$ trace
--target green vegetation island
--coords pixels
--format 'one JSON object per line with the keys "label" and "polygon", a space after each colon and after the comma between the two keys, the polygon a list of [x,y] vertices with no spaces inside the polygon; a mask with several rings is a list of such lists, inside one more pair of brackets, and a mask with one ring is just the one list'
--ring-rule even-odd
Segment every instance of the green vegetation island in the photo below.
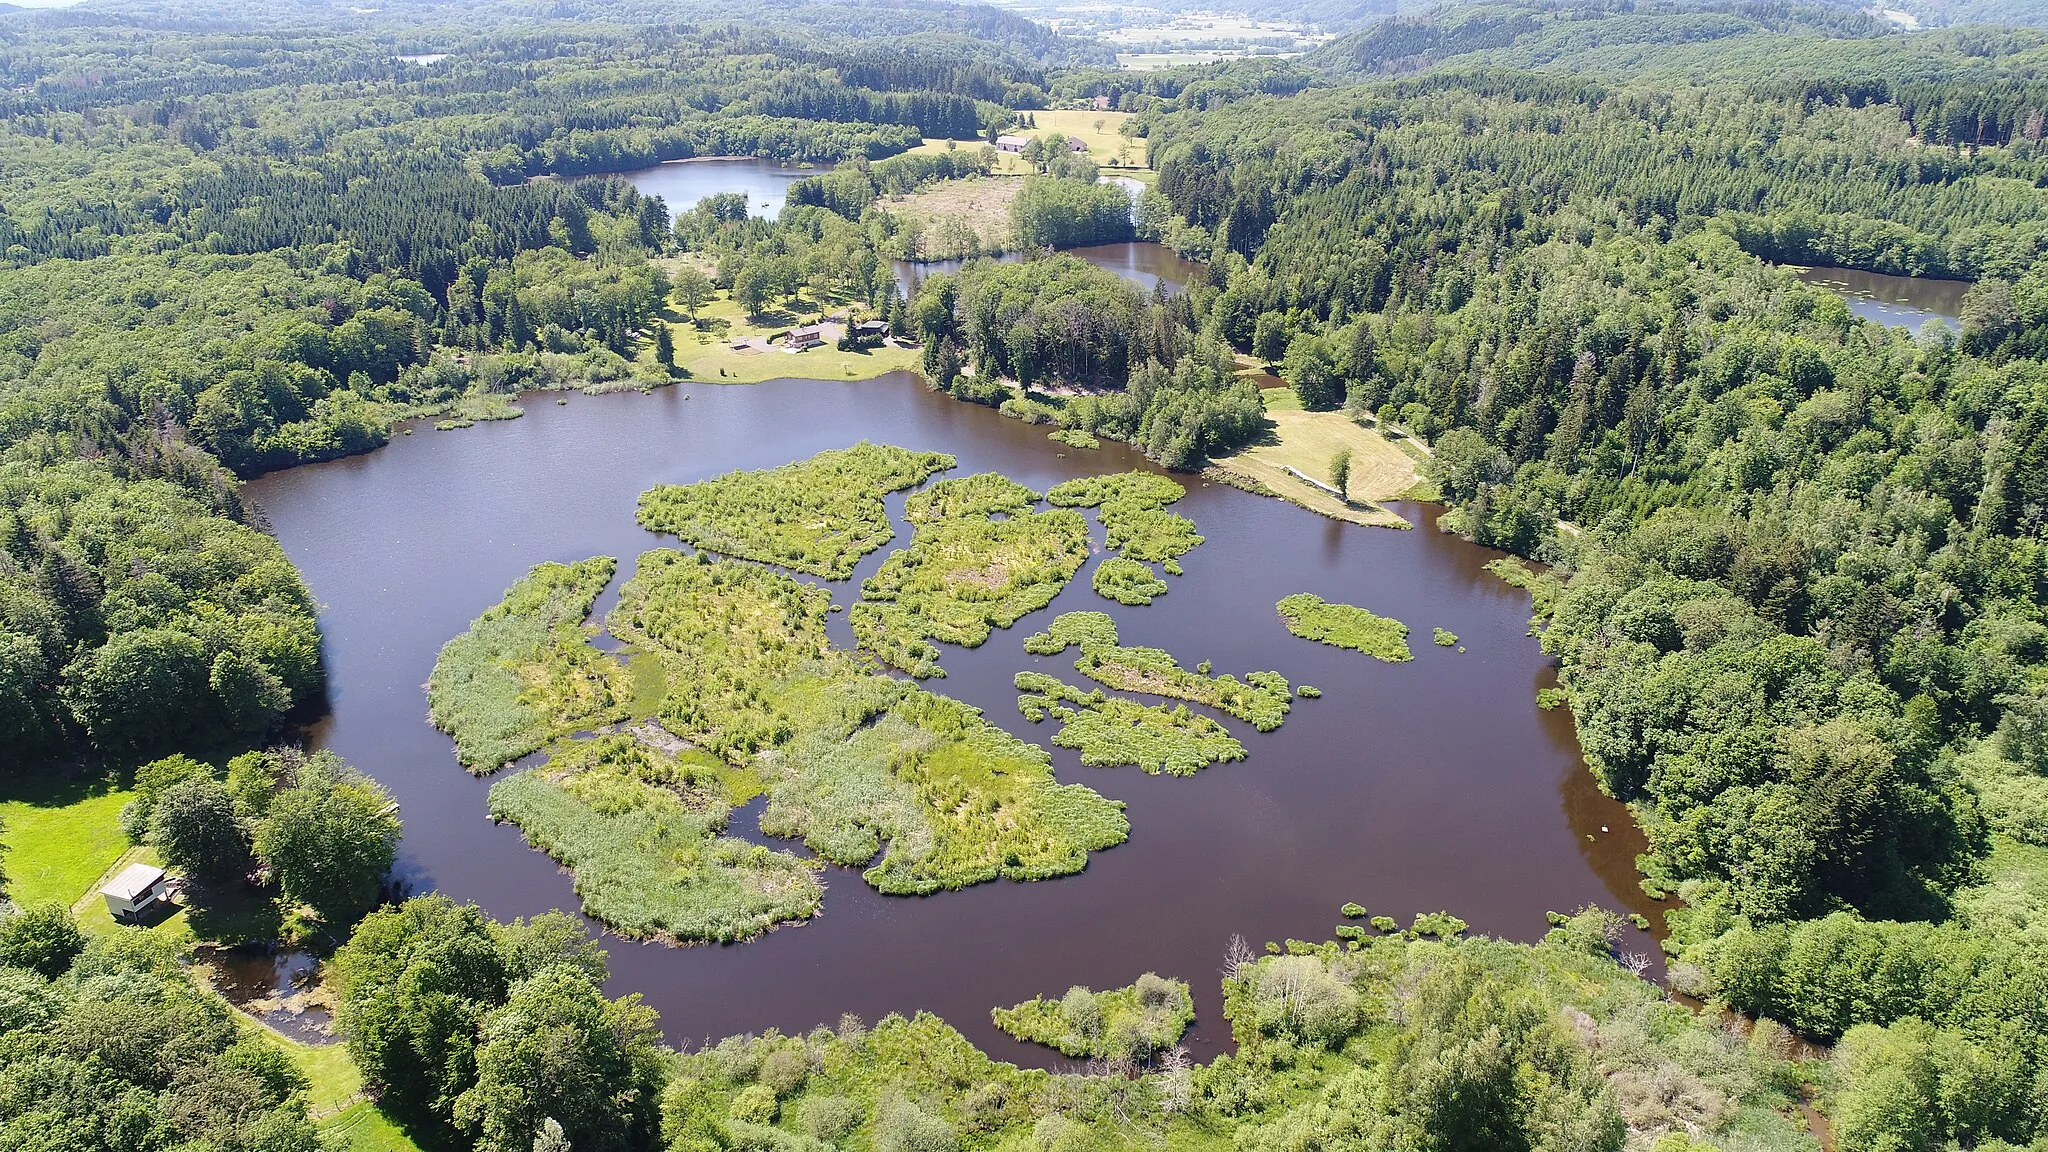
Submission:
{"label": "green vegetation island", "polygon": [[[716,9],[688,0],[601,3],[93,0],[61,10],[0,5],[0,1030],[0,1148],[141,1152],[1283,1149],[2006,1152],[2048,1139],[2048,33],[2040,5],[2003,0],[1705,0],[1249,5],[1215,50],[1131,53],[1150,28],[925,0]],[[404,853],[447,833],[400,810],[402,763],[349,763],[321,745],[338,633],[243,482],[521,414],[522,395],[874,377],[893,372],[1021,422],[1064,477],[1127,446],[1159,469],[1024,485],[992,474],[940,480],[953,455],[869,444],[645,493],[638,522],[695,550],[539,562],[439,652],[424,703],[489,814],[565,867],[589,913],[629,939],[734,943],[817,914],[831,865],[892,896],[1066,876],[1133,833],[1120,803],[1055,777],[1051,753],[915,680],[1051,603],[1088,562],[1089,511],[1107,540],[1090,592],[1142,615],[1194,599],[1168,582],[1229,571],[1177,503],[1198,474],[1360,524],[1435,526],[1492,551],[1487,577],[1522,591],[1595,785],[1633,815],[1663,963],[1630,952],[1617,914],[1584,908],[1534,942],[1471,937],[1448,911],[1398,923],[1347,911],[1333,941],[1230,945],[1221,992],[1230,1049],[1199,1065],[1178,1047],[1191,987],[1163,977],[995,1010],[1018,1033],[1096,1067],[1052,1072],[999,1061],[929,1014],[673,1047],[572,915],[494,922],[461,892],[404,894]],[[1222,719],[1270,732],[1313,690],[1269,670],[1222,677],[1121,639],[1107,613],[1064,612],[1023,642],[1101,688],[1024,668],[1019,706],[1088,764],[1199,778],[1135,783],[1198,792],[1246,748]],[[236,955],[303,955],[340,1044],[305,1044],[232,996]],[[1288,631],[1424,671],[1402,623],[1304,593],[1279,602]],[[716,156],[801,168],[770,217],[750,186],[668,204],[636,172]],[[849,605],[854,647],[829,639],[830,590],[896,538],[887,503],[903,492],[912,531]],[[1095,246],[1187,262],[1142,286]],[[733,836],[733,812],[758,799],[761,828],[813,855]]]}

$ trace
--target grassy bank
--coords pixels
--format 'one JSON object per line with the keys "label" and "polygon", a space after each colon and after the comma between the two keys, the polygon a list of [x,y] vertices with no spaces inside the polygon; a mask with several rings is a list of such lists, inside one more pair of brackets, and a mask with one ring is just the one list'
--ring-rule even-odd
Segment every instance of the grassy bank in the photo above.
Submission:
{"label": "grassy bank", "polygon": [[[1267,427],[1264,435],[1248,447],[1213,461],[1211,466],[1312,511],[1358,524],[1406,529],[1413,526],[1379,502],[1430,495],[1417,487],[1423,484],[1417,460],[1375,429],[1360,426],[1343,413],[1303,411],[1291,387],[1262,389]],[[1344,450],[1350,453],[1350,471],[1345,500],[1301,478],[1305,476],[1328,483],[1332,458]]]}
{"label": "grassy bank", "polygon": [[[1186,985],[1154,977],[1102,994],[1082,988],[994,1013],[1005,1030],[1074,1055],[1115,1061],[1108,1075],[1026,1069],[991,1059],[936,1016],[888,1016],[870,1028],[851,1016],[799,1036],[774,1032],[728,1039],[681,1057],[663,1100],[665,1134],[674,1148],[1169,1149],[1567,1148],[1813,1152],[1794,1092],[1807,1071],[1772,1046],[1773,1029],[1745,1037],[1673,1003],[1613,962],[1604,915],[1576,916],[1535,946],[1482,939],[1418,939],[1354,929],[1343,943],[1272,945],[1263,957],[1236,940],[1226,966],[1224,1012],[1237,1050],[1196,1066],[1173,1043],[1191,1014]],[[1141,1075],[1125,1062],[1149,1052],[1155,1058]],[[1444,1143],[1453,1130],[1469,1134],[1463,1144]]]}
{"label": "grassy bank", "polygon": [[694,323],[675,313],[660,322],[670,325],[680,375],[697,382],[744,384],[787,378],[830,380],[867,379],[918,365],[919,351],[891,344],[872,349],[840,350],[830,343],[801,352],[788,352],[779,341],[771,345],[766,340],[799,325],[815,324],[824,313],[847,306],[848,301],[819,302],[802,296],[752,315],[726,292],[699,309]]}
{"label": "grassy bank", "polygon": [[130,848],[118,822],[119,811],[134,795],[111,780],[37,781],[16,782],[0,801],[0,876],[5,876],[8,897],[21,906],[49,902],[71,906]]}

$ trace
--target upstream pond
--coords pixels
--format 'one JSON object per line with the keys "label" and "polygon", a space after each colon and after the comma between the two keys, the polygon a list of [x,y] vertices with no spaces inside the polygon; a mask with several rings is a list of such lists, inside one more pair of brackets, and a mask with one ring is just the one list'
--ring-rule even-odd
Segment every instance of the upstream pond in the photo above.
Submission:
{"label": "upstream pond", "polygon": [[[1544,913],[1596,902],[1657,917],[1632,868],[1643,843],[1624,808],[1597,793],[1565,713],[1535,706],[1553,672],[1528,631],[1528,598],[1481,569],[1496,554],[1434,530],[1432,506],[1397,505],[1420,530],[1398,531],[1339,524],[1280,501],[1181,476],[1191,491],[1176,507],[1208,538],[1151,607],[1120,608],[1090,591],[1094,557],[1055,603],[975,650],[944,649],[949,676],[928,685],[984,709],[993,721],[1044,745],[1054,728],[1022,721],[1011,677],[1024,668],[1071,675],[1071,658],[1027,656],[1020,642],[1063,610],[1109,610],[1127,644],[1152,645],[1235,674],[1268,668],[1321,689],[1270,735],[1226,719],[1250,755],[1185,778],[1081,767],[1074,752],[1051,748],[1058,776],[1127,802],[1132,836],[1072,877],[1030,884],[1001,882],[916,899],[877,896],[853,870],[826,869],[823,914],[742,945],[681,947],[609,939],[613,993],[644,993],[673,1043],[929,1008],[1001,1057],[1044,1064],[1056,1057],[998,1034],[988,1010],[1079,984],[1114,988],[1149,970],[1190,981],[1201,1013],[1189,1047],[1206,1058],[1228,1043],[1217,980],[1230,937],[1328,939],[1345,900],[1400,919],[1447,908],[1480,931],[1529,941],[1546,930]],[[412,891],[441,890],[503,919],[576,906],[567,874],[485,813],[488,786],[459,768],[449,739],[428,724],[422,687],[440,647],[537,562],[610,554],[623,560],[673,541],[635,526],[635,498],[651,486],[782,464],[863,439],[956,454],[959,474],[998,470],[1039,490],[1078,475],[1153,467],[1122,444],[1081,452],[1048,441],[1045,431],[942,396],[904,372],[864,382],[779,381],[749,386],[689,384],[645,394],[529,398],[526,417],[443,434],[422,428],[371,454],[257,479],[248,489],[322,606],[332,712],[309,736],[381,780],[401,803],[406,830],[397,871]],[[1290,636],[1274,603],[1302,590],[1398,618],[1411,626],[1412,663],[1390,664]],[[832,592],[849,605],[889,550],[881,550]],[[734,813],[733,833],[759,838],[753,805]],[[901,493],[888,500],[901,544],[909,539]],[[1457,632],[1463,652],[1431,644],[1433,626]],[[844,613],[831,621],[836,642],[852,645]],[[1625,948],[1654,953],[1648,934],[1632,932]]]}
{"label": "upstream pond", "polygon": [[1829,289],[1844,298],[1853,314],[1887,327],[1904,326],[1916,332],[1929,320],[1939,321],[1953,330],[1959,329],[1963,298],[1973,283],[1966,281],[1899,276],[1860,270],[1823,267],[1796,267],[1792,270],[1804,282]]}

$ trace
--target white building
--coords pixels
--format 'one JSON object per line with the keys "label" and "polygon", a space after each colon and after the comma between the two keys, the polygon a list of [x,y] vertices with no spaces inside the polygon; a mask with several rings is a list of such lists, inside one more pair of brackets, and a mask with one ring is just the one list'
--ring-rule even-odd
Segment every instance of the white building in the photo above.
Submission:
{"label": "white building", "polygon": [[116,919],[143,914],[165,897],[166,874],[163,869],[141,863],[130,864],[100,891],[110,912]]}

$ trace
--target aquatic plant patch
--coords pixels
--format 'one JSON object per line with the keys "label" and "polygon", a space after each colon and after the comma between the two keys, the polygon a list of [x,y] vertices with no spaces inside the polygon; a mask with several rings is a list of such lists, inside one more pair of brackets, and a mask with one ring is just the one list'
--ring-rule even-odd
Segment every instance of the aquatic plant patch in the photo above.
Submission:
{"label": "aquatic plant patch", "polygon": [[1000,473],[979,473],[970,476],[940,480],[910,495],[906,501],[906,517],[912,524],[998,515],[1011,515],[1029,511],[1042,499],[1038,493]]}
{"label": "aquatic plant patch", "polygon": [[589,645],[583,623],[595,599],[611,579],[617,563],[612,557],[596,557],[571,565],[539,564],[440,652],[426,688],[432,722],[454,738],[459,761],[473,773],[488,773],[580,727],[620,718],[633,696],[633,681],[624,666]]}
{"label": "aquatic plant patch", "polygon": [[1403,662],[1413,658],[1407,643],[1408,626],[1400,621],[1380,616],[1353,605],[1327,602],[1314,594],[1300,593],[1281,599],[1276,607],[1289,632],[1298,637],[1361,652],[1387,662]]}
{"label": "aquatic plant patch", "polygon": [[885,545],[894,535],[882,496],[909,488],[955,465],[953,456],[861,442],[850,448],[821,452],[810,459],[762,471],[737,471],[695,484],[657,486],[640,497],[638,519],[644,527],[674,535],[693,546],[731,557],[761,561],[833,579],[847,578],[861,558]]}
{"label": "aquatic plant patch", "polygon": [[1047,492],[1047,500],[1058,507],[1095,507],[1104,526],[1107,546],[1134,560],[1150,563],[1177,559],[1203,542],[1192,521],[1163,509],[1184,496],[1186,490],[1173,480],[1150,473],[1132,472],[1104,476],[1077,478],[1055,486]]}
{"label": "aquatic plant patch", "polygon": [[1104,598],[1130,606],[1149,605],[1155,597],[1168,593],[1168,586],[1147,564],[1121,556],[1113,556],[1105,559],[1097,568],[1092,579],[1092,589]]}
{"label": "aquatic plant patch", "polygon": [[[975,648],[986,641],[993,627],[1008,627],[1021,617],[1049,605],[1089,556],[1087,522],[1073,510],[1027,511],[1037,496],[1024,489],[1031,501],[1018,508],[1015,494],[986,484],[982,489],[939,493],[913,511],[916,528],[910,546],[891,554],[863,587],[863,601],[852,608],[849,619],[860,645],[885,663],[921,678],[944,675],[935,641]],[[990,510],[1004,512],[1002,519],[990,519]]]}
{"label": "aquatic plant patch", "polygon": [[1089,853],[1124,841],[1129,827],[1120,805],[1083,786],[1058,784],[1045,751],[989,723],[975,708],[875,672],[854,653],[832,647],[824,632],[830,597],[821,590],[759,566],[658,550],[645,554],[610,620],[614,633],[661,657],[667,670],[662,722],[672,732],[758,773],[768,800],[760,825],[768,834],[801,839],[821,857],[848,866],[868,865],[863,877],[885,894],[918,894],[1005,877],[1028,881],[1083,869]]}
{"label": "aquatic plant patch", "polygon": [[1091,679],[1119,691],[1146,693],[1208,706],[1250,723],[1262,733],[1279,727],[1291,707],[1293,693],[1285,678],[1273,670],[1248,673],[1242,681],[1231,675],[1213,677],[1181,668],[1171,654],[1156,648],[1120,646],[1115,622],[1103,612],[1072,612],[1057,616],[1047,630],[1025,639],[1025,651],[1039,655],[1057,655],[1074,646],[1082,651],[1074,667]]}
{"label": "aquatic plant patch", "polygon": [[518,825],[529,841],[572,872],[574,888],[587,913],[626,937],[731,942],[751,938],[777,924],[805,919],[816,913],[823,893],[813,865],[792,854],[724,835],[736,796],[746,784],[729,780],[730,771],[717,757],[692,749],[673,756],[625,735],[609,735],[568,745],[541,767],[511,775],[495,784],[488,797],[492,818]]}
{"label": "aquatic plant patch", "polygon": [[1098,992],[1076,985],[1057,999],[1039,997],[1009,1009],[997,1008],[991,1012],[995,1025],[1015,1038],[1051,1047],[1070,1057],[1137,1061],[1177,1045],[1196,1014],[1188,984],[1147,972],[1127,987]]}
{"label": "aquatic plant patch", "polygon": [[1211,764],[1243,760],[1245,747],[1214,719],[1189,711],[1186,706],[1148,705],[1095,690],[1085,692],[1054,677],[1028,671],[1017,674],[1014,683],[1020,692],[1019,709],[1034,724],[1050,716],[1062,724],[1051,743],[1079,751],[1082,764],[1094,767],[1137,766],[1148,774],[1190,775]]}

